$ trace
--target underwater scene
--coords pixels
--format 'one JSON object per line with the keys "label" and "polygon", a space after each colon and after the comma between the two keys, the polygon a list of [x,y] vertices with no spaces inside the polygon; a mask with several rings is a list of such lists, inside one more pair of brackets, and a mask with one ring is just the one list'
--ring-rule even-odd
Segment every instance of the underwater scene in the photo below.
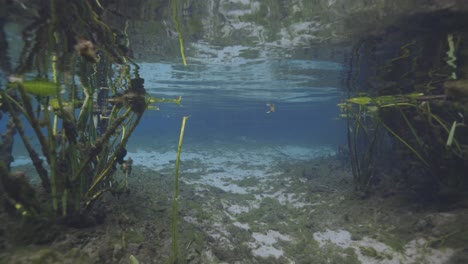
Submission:
{"label": "underwater scene", "polygon": [[0,264],[117,263],[196,263],[413,264],[468,264],[468,117],[468,39],[468,0],[225,0],[0,0]]}

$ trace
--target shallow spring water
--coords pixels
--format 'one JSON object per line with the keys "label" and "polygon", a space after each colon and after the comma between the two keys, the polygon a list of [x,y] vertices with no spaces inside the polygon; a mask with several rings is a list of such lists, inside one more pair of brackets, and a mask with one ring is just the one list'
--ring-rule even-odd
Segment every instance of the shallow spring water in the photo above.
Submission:
{"label": "shallow spring water", "polygon": [[[238,45],[212,46],[202,42],[187,44],[192,49],[197,49],[198,56],[189,57],[189,66],[182,66],[179,60],[171,59],[155,62],[146,62],[144,55],[137,58],[141,77],[145,79],[145,87],[152,96],[168,98],[182,97],[182,105],[158,104],[159,110],[148,110],[127,146],[127,157],[133,158],[137,173],[129,182],[135,191],[126,201],[133,207],[123,212],[130,214],[133,221],[129,230],[139,235],[129,240],[130,247],[125,252],[112,235],[119,230],[120,215],[110,215],[103,232],[80,244],[94,260],[97,254],[92,248],[104,248],[108,243],[111,250],[125,256],[114,261],[126,262],[130,253],[145,263],[157,263],[155,256],[171,254],[165,249],[151,245],[170,239],[163,232],[169,227],[162,225],[161,230],[149,226],[168,215],[166,208],[153,209],[172,197],[168,190],[172,190],[171,180],[173,175],[179,129],[182,116],[190,116],[187,123],[181,159],[181,181],[184,187],[180,197],[181,232],[185,261],[197,263],[356,263],[444,263],[455,253],[454,249],[428,247],[429,243],[444,235],[444,228],[456,222],[457,214],[434,212],[419,213],[396,200],[357,201],[352,194],[352,176],[350,170],[334,157],[339,146],[346,143],[346,129],[343,120],[337,119],[340,112],[336,104],[346,97],[344,81],[350,65],[345,55],[318,59],[321,49],[297,46],[294,52],[286,49],[271,53],[269,48],[262,49],[266,37],[262,31],[258,33],[261,40],[255,48]],[[285,46],[298,44],[285,38],[290,32],[308,35],[319,23],[294,23],[289,31],[281,29],[281,45]],[[16,145],[14,167],[28,165],[28,159],[20,145]],[[249,9],[239,12],[228,12],[228,18],[248,14],[258,6],[253,3]],[[367,63],[373,58],[364,58],[361,68],[372,70]],[[398,54],[401,46],[397,44],[386,49]],[[246,24],[237,20],[232,27],[241,30]],[[250,1],[232,1],[234,5],[250,5]],[[417,233],[430,228],[431,235]],[[326,1],[327,6],[333,6],[337,1]],[[250,53],[261,54],[248,59]],[[146,201],[149,205],[140,207]],[[161,236],[154,240],[154,234]]]}

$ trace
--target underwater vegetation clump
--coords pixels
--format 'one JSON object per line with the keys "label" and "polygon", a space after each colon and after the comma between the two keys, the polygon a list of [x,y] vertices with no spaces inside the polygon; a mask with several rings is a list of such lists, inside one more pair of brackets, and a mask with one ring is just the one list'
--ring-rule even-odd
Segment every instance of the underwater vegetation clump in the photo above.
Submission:
{"label": "underwater vegetation clump", "polygon": [[[98,1],[86,0],[65,1],[61,0],[51,0],[42,5],[23,32],[24,46],[15,69],[9,65],[1,69],[9,75],[8,83],[0,87],[0,107],[3,114],[0,118],[7,119],[0,146],[0,190],[5,193],[6,204],[12,211],[33,219],[60,219],[67,223],[86,226],[86,222],[76,220],[87,214],[92,204],[107,192],[117,195],[128,193],[127,180],[132,171],[132,159],[126,157],[126,144],[149,104],[156,102],[174,102],[180,105],[180,98],[172,100],[153,98],[147,95],[142,78],[138,75],[138,66],[127,57],[128,46],[124,46],[118,41],[117,34],[101,19],[105,11]],[[16,132],[21,140],[41,181],[47,197],[46,202],[40,201],[23,173],[10,173],[10,165],[13,160],[12,149]],[[31,10],[24,8],[25,14],[11,14],[11,16],[27,16]],[[39,143],[40,151],[32,146]],[[30,130],[34,135],[33,139],[28,136]]]}
{"label": "underwater vegetation clump", "polygon": [[[351,68],[360,66],[359,57],[372,57],[374,65],[367,67],[367,73],[354,71],[348,77],[348,98],[338,105],[341,111],[341,117],[347,120],[348,142],[347,147],[354,177],[355,190],[365,197],[372,188],[385,177],[390,177],[395,185],[399,185],[411,190],[424,200],[436,199],[442,202],[452,203],[464,197],[464,191],[468,183],[466,171],[468,171],[468,124],[465,117],[468,113],[467,95],[468,81],[466,61],[467,48],[466,35],[456,31],[452,32],[448,30],[443,32],[436,32],[438,37],[438,46],[427,46],[427,36],[423,34],[414,36],[410,41],[404,38],[399,50],[385,46],[389,44],[373,39],[364,40],[355,47]],[[427,54],[434,54],[430,58]]]}

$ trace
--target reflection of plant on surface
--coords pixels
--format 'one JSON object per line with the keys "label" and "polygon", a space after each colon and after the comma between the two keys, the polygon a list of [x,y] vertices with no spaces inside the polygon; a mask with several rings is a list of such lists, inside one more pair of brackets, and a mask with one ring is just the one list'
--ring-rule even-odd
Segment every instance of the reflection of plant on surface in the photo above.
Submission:
{"label": "reflection of plant on surface", "polygon": [[[127,191],[127,178],[132,170],[132,158],[125,159],[126,153],[125,146],[130,136],[150,103],[170,101],[180,104],[180,98],[173,100],[150,98],[143,87],[144,80],[138,76],[138,66],[130,61],[125,54],[126,48],[117,44],[114,32],[102,21],[100,16],[104,11],[98,1],[80,0],[68,1],[52,0],[39,9],[40,16],[24,31],[25,45],[21,55],[20,62],[14,73],[17,77],[10,78],[10,83],[0,91],[1,110],[9,114],[8,125],[1,142],[0,183],[6,191],[7,202],[22,214],[38,217],[62,216],[72,220],[74,216],[81,214],[106,191],[118,194]],[[45,189],[51,199],[51,208],[40,206],[23,175],[9,173],[9,166],[12,161],[11,148],[15,131],[20,136]],[[35,141],[27,137],[28,129],[32,130],[41,148],[40,152],[32,146]],[[31,73],[37,74],[37,78],[29,78]],[[117,177],[118,165],[122,173]],[[41,157],[45,158],[46,166]]]}

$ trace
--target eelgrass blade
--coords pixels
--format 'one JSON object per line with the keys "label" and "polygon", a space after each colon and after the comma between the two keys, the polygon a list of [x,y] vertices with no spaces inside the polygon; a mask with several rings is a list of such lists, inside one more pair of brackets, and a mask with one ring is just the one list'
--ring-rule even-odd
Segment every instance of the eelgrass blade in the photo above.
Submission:
{"label": "eelgrass blade", "polygon": [[173,203],[173,208],[172,231],[172,250],[171,263],[178,263],[178,246],[177,240],[178,234],[178,197],[179,189],[178,185],[179,181],[179,172],[180,158],[185,127],[186,120],[188,119],[188,116],[184,116],[182,119],[181,127],[177,152],[175,168],[175,185]]}
{"label": "eelgrass blade", "polygon": [[381,122],[382,124],[385,128],[388,131],[397,139],[402,143],[416,155],[420,160],[423,164],[430,168],[430,166],[424,158],[410,145],[402,138],[395,132],[382,121]]}

